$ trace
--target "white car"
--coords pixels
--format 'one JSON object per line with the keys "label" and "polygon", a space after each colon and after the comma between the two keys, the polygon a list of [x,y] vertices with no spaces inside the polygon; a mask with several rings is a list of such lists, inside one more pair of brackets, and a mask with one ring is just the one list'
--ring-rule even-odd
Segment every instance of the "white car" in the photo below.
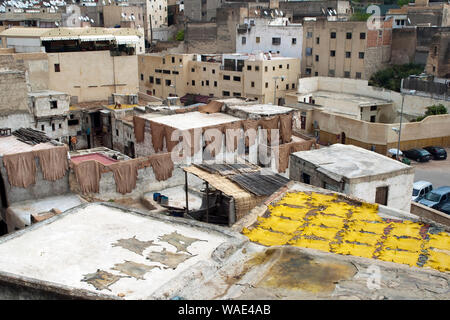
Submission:
{"label": "white car", "polygon": [[414,182],[413,186],[412,201],[418,202],[420,200],[429,192],[433,190],[433,187],[431,183],[426,181],[416,181],[418,182]]}

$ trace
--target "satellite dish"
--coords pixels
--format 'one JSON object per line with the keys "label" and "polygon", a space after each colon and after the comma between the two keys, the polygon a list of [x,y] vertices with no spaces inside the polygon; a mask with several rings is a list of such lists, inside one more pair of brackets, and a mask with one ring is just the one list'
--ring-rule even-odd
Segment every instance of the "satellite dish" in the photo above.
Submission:
{"label": "satellite dish", "polygon": [[257,10],[254,11],[255,15],[259,14],[258,13]]}
{"label": "satellite dish", "polygon": [[264,11],[264,14],[267,15],[268,15],[267,11]]}
{"label": "satellite dish", "polygon": [[409,17],[408,20],[409,24],[411,24],[411,21]]}
{"label": "satellite dish", "polygon": [[337,13],[335,9],[333,9],[334,14],[337,15]]}
{"label": "satellite dish", "polygon": [[280,9],[280,13],[282,17],[283,15],[283,13]]}
{"label": "satellite dish", "polygon": [[92,19],[89,20],[91,21],[89,22],[94,23],[94,20]]}
{"label": "satellite dish", "polygon": [[277,9],[275,9],[275,14],[278,15],[279,14]]}
{"label": "satellite dish", "polygon": [[59,23],[57,22],[55,22],[55,26],[58,27],[59,27]]}

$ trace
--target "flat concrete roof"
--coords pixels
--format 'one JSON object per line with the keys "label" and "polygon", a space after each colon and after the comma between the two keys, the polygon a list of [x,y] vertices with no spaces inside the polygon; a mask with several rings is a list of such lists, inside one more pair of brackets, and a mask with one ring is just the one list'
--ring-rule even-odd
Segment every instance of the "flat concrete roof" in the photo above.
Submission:
{"label": "flat concrete roof", "polygon": [[28,94],[29,96],[38,97],[43,97],[53,95],[67,95],[67,93],[57,91],[49,90],[43,90],[41,91],[29,92]]}
{"label": "flat concrete roof", "polygon": [[336,100],[347,101],[352,103],[357,104],[362,107],[366,106],[385,105],[392,104],[392,100],[387,100],[369,97],[367,96],[353,94],[347,93],[341,93],[329,91],[316,91],[311,93],[314,97],[331,99]]}
{"label": "flat concrete roof", "polygon": [[248,105],[235,105],[229,106],[229,109],[242,111],[249,114],[267,116],[287,113],[294,110],[291,108],[285,107],[273,105],[274,104],[250,104]]}
{"label": "flat concrete roof", "polygon": [[[180,130],[184,130],[207,127],[241,120],[240,118],[234,117],[224,113],[214,113],[208,114],[195,111],[181,114],[170,115],[158,117],[151,118],[152,121],[160,123]],[[150,118],[144,117],[148,119]]]}
{"label": "flat concrete roof", "polygon": [[27,228],[0,238],[0,255],[9,259],[0,259],[0,276],[26,277],[29,281],[38,282],[49,288],[61,287],[85,290],[94,294],[104,294],[113,298],[122,297],[126,299],[145,299],[159,289],[165,291],[178,285],[184,286],[192,277],[180,278],[198,269],[197,264],[209,265],[210,269],[214,263],[211,255],[222,244],[226,242],[240,247],[246,241],[243,236],[219,227],[181,218],[177,218],[125,209],[110,203],[89,203],[77,207]]}
{"label": "flat concrete roof", "polygon": [[15,136],[11,135],[12,136],[0,136],[0,156],[8,154],[12,154],[38,150],[47,149],[55,147],[52,143],[41,143],[33,146],[22,142],[18,140]]}
{"label": "flat concrete roof", "polygon": [[302,159],[314,165],[324,171],[337,176],[345,177],[349,179],[356,178],[367,177],[394,172],[407,169],[413,169],[412,167],[372,151],[361,148],[352,145],[335,144],[315,150],[295,152],[291,155]]}
{"label": "flat concrete roof", "polygon": [[7,214],[7,221],[13,222],[15,226],[22,228],[31,225],[31,215],[48,212],[54,208],[59,210],[62,212],[77,206],[85,202],[77,194],[68,194],[66,195],[56,196],[14,203],[9,206]]}

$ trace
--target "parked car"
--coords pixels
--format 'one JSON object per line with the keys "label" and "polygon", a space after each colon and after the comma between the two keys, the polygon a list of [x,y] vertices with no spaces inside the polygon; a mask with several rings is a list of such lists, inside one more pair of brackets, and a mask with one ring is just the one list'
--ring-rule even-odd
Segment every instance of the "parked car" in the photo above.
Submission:
{"label": "parked car", "polygon": [[423,148],[430,153],[433,157],[434,160],[443,160],[447,159],[447,153],[445,149],[441,147],[435,146],[429,146]]}
{"label": "parked car", "polygon": [[412,149],[404,151],[403,152],[404,156],[405,156],[410,159],[414,160],[418,162],[426,162],[432,159],[432,155],[427,151],[423,149]]}
{"label": "parked car", "polygon": [[412,201],[418,202],[420,200],[428,193],[433,190],[433,187],[431,183],[426,181],[416,181],[418,182],[414,182],[413,186]]}
{"label": "parked car", "polygon": [[440,207],[439,210],[440,211],[449,215],[450,215],[450,201],[447,202]]}
{"label": "parked car", "polygon": [[444,186],[433,190],[424,196],[424,198],[419,201],[419,203],[432,208],[436,208],[448,201],[450,197],[450,186]]}

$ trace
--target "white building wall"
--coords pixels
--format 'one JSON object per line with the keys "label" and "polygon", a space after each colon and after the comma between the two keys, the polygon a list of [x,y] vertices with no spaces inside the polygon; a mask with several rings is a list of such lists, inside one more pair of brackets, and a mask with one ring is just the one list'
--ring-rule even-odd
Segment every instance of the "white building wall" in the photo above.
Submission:
{"label": "white building wall", "polygon": [[[236,41],[236,51],[240,53],[254,53],[258,51],[277,53],[286,57],[302,58],[303,32],[303,26],[299,24],[291,24],[286,26],[283,20],[277,20],[275,25],[269,25],[269,20],[265,19],[247,19],[247,22],[250,27],[250,20],[254,21],[255,25],[250,28],[246,34],[237,34]],[[275,37],[280,37],[281,41],[280,45],[273,45],[271,39]],[[255,42],[257,37],[259,37],[260,41],[259,43]],[[242,40],[244,36],[246,39],[243,45]],[[294,37],[296,40],[296,44],[292,43]]]}
{"label": "white building wall", "polygon": [[387,206],[409,212],[411,203],[411,197],[414,179],[414,173],[409,174],[405,174],[391,177],[384,180],[379,180],[377,179],[373,181],[365,182],[354,184],[346,184],[344,193],[361,199],[373,203],[375,202],[376,188],[381,187],[388,186],[388,199]]}

